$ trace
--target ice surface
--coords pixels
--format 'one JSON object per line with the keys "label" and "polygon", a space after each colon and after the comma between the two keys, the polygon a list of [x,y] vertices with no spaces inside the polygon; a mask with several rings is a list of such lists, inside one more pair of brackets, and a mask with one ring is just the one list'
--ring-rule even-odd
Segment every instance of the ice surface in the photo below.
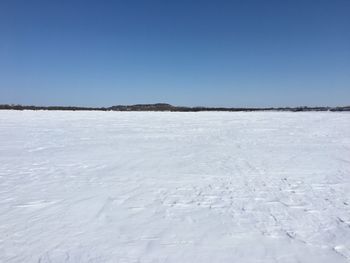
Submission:
{"label": "ice surface", "polygon": [[184,113],[126,112],[94,112],[0,111],[0,262],[221,262],[350,262],[350,113],[299,113],[281,112],[230,113],[216,112]]}

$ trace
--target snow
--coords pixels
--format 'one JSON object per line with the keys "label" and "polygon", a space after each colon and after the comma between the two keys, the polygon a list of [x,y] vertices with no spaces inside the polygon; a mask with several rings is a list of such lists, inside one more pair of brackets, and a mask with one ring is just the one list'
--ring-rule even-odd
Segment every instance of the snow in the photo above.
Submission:
{"label": "snow", "polygon": [[350,113],[315,112],[300,113],[282,112],[226,113],[220,112],[180,113],[160,112],[104,112],[0,111],[0,262],[244,262],[350,262]]}

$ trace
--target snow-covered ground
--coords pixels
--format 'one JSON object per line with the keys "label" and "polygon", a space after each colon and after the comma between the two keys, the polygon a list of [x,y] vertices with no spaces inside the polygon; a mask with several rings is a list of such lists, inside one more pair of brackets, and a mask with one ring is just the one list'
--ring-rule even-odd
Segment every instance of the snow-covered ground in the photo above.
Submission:
{"label": "snow-covered ground", "polygon": [[350,113],[291,113],[273,112],[239,113],[206,112],[194,113],[114,112],[92,112],[0,111],[0,262],[216,262],[350,262]]}

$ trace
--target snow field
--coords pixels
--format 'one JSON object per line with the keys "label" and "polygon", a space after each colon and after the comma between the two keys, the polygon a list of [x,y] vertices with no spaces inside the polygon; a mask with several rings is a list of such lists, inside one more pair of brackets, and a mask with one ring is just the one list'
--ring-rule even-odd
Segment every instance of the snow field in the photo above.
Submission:
{"label": "snow field", "polygon": [[153,112],[106,112],[0,111],[0,262],[303,262],[350,262],[350,113],[316,112],[298,113],[284,112],[246,112],[242,113],[214,112],[187,113]]}

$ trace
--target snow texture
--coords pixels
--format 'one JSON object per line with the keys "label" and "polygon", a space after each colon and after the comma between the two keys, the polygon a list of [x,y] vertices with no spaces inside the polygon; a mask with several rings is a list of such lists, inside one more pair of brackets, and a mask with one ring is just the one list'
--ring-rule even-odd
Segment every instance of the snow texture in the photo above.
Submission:
{"label": "snow texture", "polygon": [[156,112],[98,112],[0,111],[0,262],[225,262],[333,262],[350,262],[350,113],[313,112],[303,113],[279,112],[229,113],[217,112],[184,113]]}

